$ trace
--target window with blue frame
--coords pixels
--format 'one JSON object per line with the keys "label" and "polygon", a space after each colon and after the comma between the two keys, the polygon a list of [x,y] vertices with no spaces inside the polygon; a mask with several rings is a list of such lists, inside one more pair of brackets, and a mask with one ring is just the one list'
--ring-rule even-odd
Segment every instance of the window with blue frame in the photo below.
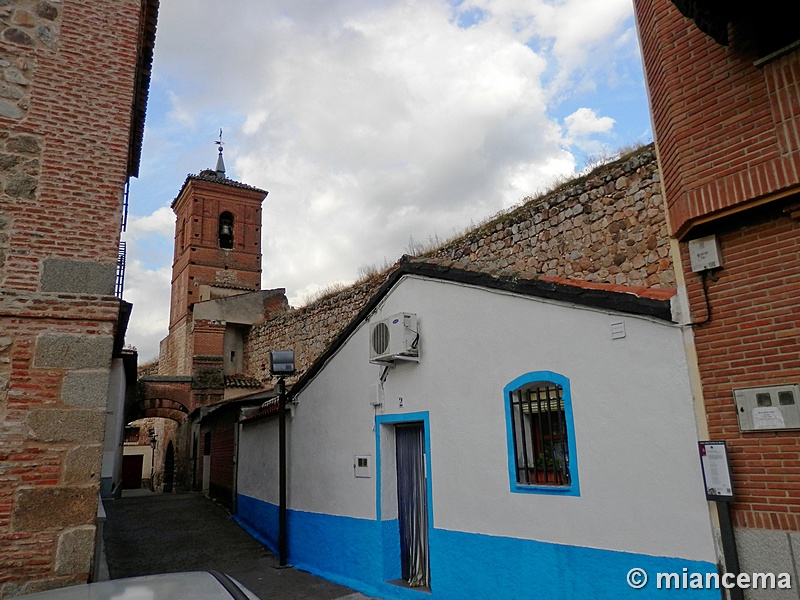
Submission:
{"label": "window with blue frame", "polygon": [[509,466],[512,490],[517,492],[564,493],[578,495],[574,439],[568,379],[552,372],[535,372],[519,377],[505,388],[506,413],[509,439]]}

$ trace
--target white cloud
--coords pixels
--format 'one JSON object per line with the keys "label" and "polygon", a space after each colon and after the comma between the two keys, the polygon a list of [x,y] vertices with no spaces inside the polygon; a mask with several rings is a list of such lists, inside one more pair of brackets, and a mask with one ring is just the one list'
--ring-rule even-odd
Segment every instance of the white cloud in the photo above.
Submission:
{"label": "white cloud", "polygon": [[171,238],[174,233],[175,215],[171,209],[167,207],[160,207],[154,212],[145,216],[139,216],[131,215],[128,220],[128,226],[125,234],[126,240],[138,240],[150,234],[155,234],[164,236]]}
{"label": "white cloud", "polygon": [[614,119],[607,117],[599,117],[592,109],[586,108],[580,108],[565,118],[565,124],[567,128],[569,138],[581,138],[600,133],[605,133],[611,130],[614,124]]}
{"label": "white cloud", "polygon": [[130,324],[126,336],[126,343],[135,346],[139,352],[139,361],[142,363],[158,357],[158,348],[160,340],[167,334],[169,316],[170,290],[170,268],[165,266],[155,270],[144,267],[140,261],[132,261],[126,266],[124,299],[133,304]]}
{"label": "white cloud", "polygon": [[558,101],[557,97],[572,94],[579,90],[591,90],[599,77],[605,79],[619,77],[618,68],[624,53],[637,51],[638,47],[635,34],[631,36],[632,28],[627,25],[631,22],[632,5],[629,0],[466,0],[457,7],[460,12],[479,10],[486,15],[479,26],[496,29],[507,34],[514,34],[517,40],[539,48],[546,53],[553,80],[548,87],[549,101]]}
{"label": "white cloud", "polygon": [[[174,217],[164,204],[176,195],[186,174],[214,165],[217,127],[225,128],[225,159],[230,177],[271,191],[263,205],[263,287],[285,287],[293,301],[334,281],[352,281],[361,265],[395,261],[404,251],[410,238],[444,237],[515,203],[575,167],[575,157],[566,150],[570,143],[591,144],[612,133],[613,120],[581,108],[564,120],[565,134],[551,110],[555,91],[591,89],[597,78],[620,77],[613,54],[630,48],[630,0],[466,0],[455,7],[443,0],[377,0],[365,2],[294,0],[219,2],[215,0],[173,0],[161,4],[142,178],[150,173],[161,182],[158,199],[133,202],[146,214],[129,225],[129,253],[142,258],[135,290],[149,304],[168,295]],[[148,327],[165,321],[142,309]],[[166,180],[175,190],[163,192]],[[141,327],[134,307],[135,327]],[[195,166],[186,170],[188,156]]]}
{"label": "white cloud", "polygon": [[190,127],[195,124],[196,118],[192,113],[191,108],[185,105],[184,100],[181,96],[173,91],[168,93],[168,97],[170,102],[171,108],[168,117],[171,121],[176,122],[185,127]]}

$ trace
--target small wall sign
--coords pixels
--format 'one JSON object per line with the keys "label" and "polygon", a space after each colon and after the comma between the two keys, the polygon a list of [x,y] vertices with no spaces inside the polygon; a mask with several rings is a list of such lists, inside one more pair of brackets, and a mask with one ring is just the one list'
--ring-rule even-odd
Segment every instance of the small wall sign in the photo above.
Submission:
{"label": "small wall sign", "polygon": [[699,441],[699,448],[700,456],[707,501],[733,502],[732,480],[725,441]]}

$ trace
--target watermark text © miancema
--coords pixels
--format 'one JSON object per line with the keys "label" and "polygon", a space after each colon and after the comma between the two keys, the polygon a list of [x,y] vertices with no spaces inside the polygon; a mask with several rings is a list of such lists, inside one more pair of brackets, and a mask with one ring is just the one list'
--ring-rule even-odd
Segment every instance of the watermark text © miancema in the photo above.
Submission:
{"label": "watermark text \u00a9 miancema", "polygon": [[790,573],[729,573],[693,572],[686,568],[679,572],[659,572],[652,574],[641,568],[634,568],[627,572],[627,584],[634,589],[642,589],[650,583],[657,589],[730,589],[737,587],[743,589],[791,589],[792,585]]}

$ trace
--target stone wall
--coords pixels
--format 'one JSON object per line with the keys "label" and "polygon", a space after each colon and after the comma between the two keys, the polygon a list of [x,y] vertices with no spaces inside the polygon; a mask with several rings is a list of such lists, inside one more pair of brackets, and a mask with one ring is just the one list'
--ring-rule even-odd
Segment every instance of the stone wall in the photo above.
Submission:
{"label": "stone wall", "polygon": [[86,581],[92,567],[111,362],[120,304],[114,289],[124,186],[127,179],[142,0],[106,0],[97,3],[72,0],[0,0],[0,333],[0,599]]}
{"label": "stone wall", "polygon": [[305,307],[278,314],[266,321],[253,327],[246,338],[244,346],[244,371],[266,382],[272,381],[269,372],[269,351],[274,350],[294,350],[296,364],[299,372],[306,369],[325,349],[330,342],[358,312],[386,279],[388,272],[374,276],[341,291],[316,301]]}
{"label": "stone wall", "polygon": [[26,116],[30,105],[30,92],[35,60],[31,52],[19,53],[6,49],[14,46],[44,52],[55,50],[59,42],[62,4],[60,0],[0,0],[0,7],[0,74],[0,117],[17,120],[22,119]]}
{"label": "stone wall", "polygon": [[158,375],[169,376],[186,376],[191,375],[191,360],[192,356],[191,341],[191,330],[192,324],[191,320],[186,320],[178,324],[169,335],[161,340],[159,350]]}
{"label": "stone wall", "polygon": [[[669,253],[669,241],[658,167],[653,146],[649,146],[541,197],[524,201],[520,206],[494,218],[428,254],[434,260],[462,268],[475,269],[498,275],[552,276],[585,281],[635,286],[675,287],[675,277]],[[293,349],[299,373],[308,368],[386,279],[386,272],[296,310],[278,315],[252,329],[245,345],[245,370],[269,383],[269,350]]]}
{"label": "stone wall", "polygon": [[658,287],[675,287],[675,277],[669,253],[669,242],[664,203],[660,188],[660,175],[654,149],[652,145],[540,198],[527,200],[519,207],[490,221],[432,253],[432,257],[452,261],[454,265],[509,275],[518,273],[535,274],[619,285]]}

